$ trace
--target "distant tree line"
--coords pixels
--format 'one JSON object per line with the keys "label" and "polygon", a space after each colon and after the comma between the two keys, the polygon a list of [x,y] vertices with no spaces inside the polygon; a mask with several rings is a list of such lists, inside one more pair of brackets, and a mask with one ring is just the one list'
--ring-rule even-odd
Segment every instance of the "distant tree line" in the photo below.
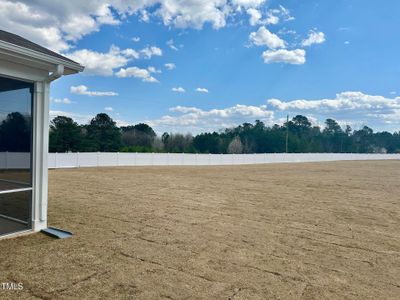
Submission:
{"label": "distant tree line", "polygon": [[213,153],[275,153],[286,152],[286,148],[292,153],[310,152],[317,153],[329,152],[334,153],[400,153],[400,132],[380,132],[374,133],[372,129],[366,126],[359,130],[354,130],[349,126],[342,128],[334,119],[327,119],[324,128],[313,126],[306,116],[298,115],[288,122],[282,125],[267,126],[257,119],[254,124],[247,123],[218,132],[209,132],[196,135],[175,133],[165,133],[158,137],[151,127],[146,124],[139,124],[131,126],[118,127],[114,121],[105,113],[100,113],[85,125],[80,125],[69,117],[59,116],[53,119],[50,126],[50,152],[118,152],[128,152]]}

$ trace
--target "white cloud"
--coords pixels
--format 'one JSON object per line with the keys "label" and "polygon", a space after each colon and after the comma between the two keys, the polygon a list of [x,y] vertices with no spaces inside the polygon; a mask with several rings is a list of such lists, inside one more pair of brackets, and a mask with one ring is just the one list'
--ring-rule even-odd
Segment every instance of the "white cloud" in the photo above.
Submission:
{"label": "white cloud", "polygon": [[84,73],[88,74],[105,76],[109,76],[113,75],[113,70],[120,67],[125,66],[131,59],[122,53],[118,47],[112,46],[108,53],[102,53],[86,49],[78,50],[72,52],[67,55],[70,59],[74,60],[85,66]]}
{"label": "white cloud", "polygon": [[115,16],[106,1],[64,1],[55,3],[51,1],[30,1],[26,0],[14,1],[2,0],[0,3],[0,28],[21,35],[55,51],[64,51],[70,48],[72,43],[93,32],[98,31],[101,25],[116,25],[120,23],[119,19]]}
{"label": "white cloud", "polygon": [[181,87],[173,87],[171,90],[171,91],[179,93],[184,93],[185,91],[185,89]]}
{"label": "white cloud", "polygon": [[173,63],[167,63],[164,65],[168,70],[172,70],[176,68],[176,65]]}
{"label": "white cloud", "polygon": [[122,68],[117,72],[115,74],[117,77],[122,78],[128,78],[132,77],[142,79],[143,82],[156,83],[159,81],[151,75],[152,72],[147,69],[141,69],[135,66],[134,67]]}
{"label": "white cloud", "polygon": [[285,21],[291,21],[296,19],[290,14],[290,10],[281,5],[280,5],[278,10],[279,12],[279,13]]}
{"label": "white cloud", "polygon": [[129,48],[123,50],[119,52],[119,48],[118,48],[114,46],[115,52],[118,53],[118,52],[126,57],[126,58],[131,59],[139,59],[140,55],[139,54],[136,50]]}
{"label": "white cloud", "polygon": [[400,109],[393,109],[390,114],[385,113],[387,114],[381,113],[371,114],[367,115],[370,117],[377,118],[381,120],[383,120],[384,124],[390,124],[399,125],[400,123]]}
{"label": "white cloud", "polygon": [[266,2],[266,0],[232,0],[233,5],[246,8],[257,7]]}
{"label": "white cloud", "polygon": [[161,131],[178,131],[183,132],[187,131],[195,133],[202,131],[207,131],[218,130],[223,128],[227,128],[238,125],[244,122],[253,122],[257,119],[264,121],[266,123],[271,125],[273,122],[274,112],[267,110],[265,105],[258,106],[236,105],[235,106],[222,109],[218,109],[204,110],[199,108],[178,106],[170,109],[171,115],[167,115],[155,120],[146,120],[145,122]]}
{"label": "white cloud", "polygon": [[64,104],[71,104],[72,102],[70,99],[66,98],[56,98],[52,100],[54,101],[52,102],[56,103],[61,104],[59,103]]}
{"label": "white cloud", "polygon": [[61,111],[55,110],[50,110],[49,115],[51,120],[58,116],[63,116],[71,118],[76,122],[80,124],[87,124],[93,117],[94,116],[88,115],[84,115],[72,112]]}
{"label": "white cloud", "polygon": [[[153,56],[161,56],[163,52],[160,48],[153,46],[137,51],[133,49],[128,49],[104,53],[87,49],[73,50],[77,41],[83,37],[99,30],[103,26],[115,26],[126,21],[129,16],[140,18],[144,21],[148,22],[161,20],[164,25],[179,28],[189,28],[201,29],[205,24],[209,24],[216,29],[225,27],[228,22],[234,23],[244,14],[249,14],[251,24],[276,24],[280,21],[287,21],[293,19],[288,9],[282,6],[266,11],[264,5],[266,0],[192,0],[188,1],[176,0],[111,0],[83,1],[73,0],[57,2],[46,0],[14,0],[0,0],[0,28],[14,32],[30,39],[54,50],[67,53],[70,58],[77,61],[86,66],[85,73],[106,76],[111,76],[115,70],[127,66],[129,61],[134,59],[145,58],[149,59]],[[286,48],[286,42],[277,35],[262,27],[258,31],[251,34],[250,39],[252,43],[259,46],[264,45],[272,49]],[[172,49],[179,49],[171,39],[167,45]],[[139,41],[139,37],[134,37],[133,40]],[[265,20],[261,17],[265,13]]]}
{"label": "white cloud", "polygon": [[279,17],[271,13],[268,13],[267,18],[262,22],[266,24],[266,25],[270,24],[275,25],[279,23],[280,19]]}
{"label": "white cloud", "polygon": [[115,120],[117,126],[119,127],[123,127],[127,126],[132,125],[132,123],[122,120],[118,119]]}
{"label": "white cloud", "polygon": [[111,9],[111,7],[108,3],[104,3],[99,5],[95,14],[95,19],[98,24],[101,25],[105,24],[110,25],[118,25],[121,23],[119,19],[117,19],[116,15],[115,17]]}
{"label": "white cloud", "polygon": [[155,13],[155,15],[161,18],[165,26],[173,26],[179,28],[184,28],[191,27],[197,29],[201,29],[205,23],[211,24],[213,28],[218,29],[224,27],[226,24],[226,19],[230,13],[230,6],[226,0],[193,0],[189,1],[173,0],[160,1],[160,6]]}
{"label": "white cloud", "polygon": [[118,94],[118,93],[110,91],[105,92],[93,91],[89,91],[87,86],[83,85],[78,85],[80,86],[71,86],[70,88],[70,92],[74,94],[84,95],[93,96],[117,96]]}
{"label": "white cloud", "polygon": [[350,41],[345,41],[344,43],[345,45],[349,45],[350,43]]}
{"label": "white cloud", "polygon": [[267,101],[267,105],[254,106],[248,105],[237,105],[227,108],[206,110],[201,108],[195,107],[178,106],[169,109],[170,113],[153,120],[146,120],[145,122],[157,129],[159,132],[168,131],[188,132],[197,133],[203,131],[212,131],[239,125],[244,122],[248,122],[252,123],[258,119],[264,122],[268,125],[279,124],[283,124],[286,120],[286,114],[290,113],[291,117],[297,114],[306,115],[313,124],[323,127],[325,119],[330,118],[334,118],[342,125],[359,126],[369,124],[375,128],[379,128],[380,124],[386,128],[389,123],[395,128],[400,122],[400,97],[394,98],[388,98],[381,96],[368,95],[360,92],[344,92],[338,94],[332,99],[308,100],[295,100],[286,102],[276,99],[271,99]]}
{"label": "white cloud", "polygon": [[196,88],[196,92],[205,93],[209,93],[209,90],[205,88]]}
{"label": "white cloud", "polygon": [[62,51],[69,48],[68,42],[65,39],[60,27],[52,19],[50,13],[45,11],[41,12],[37,7],[32,7],[22,2],[6,1],[0,1],[0,28],[14,33],[30,39],[55,51]]}
{"label": "white cloud", "polygon": [[344,92],[336,95],[336,97],[331,99],[308,100],[304,99],[294,100],[286,102],[278,99],[270,99],[266,101],[270,108],[280,111],[297,113],[310,115],[318,115],[319,119],[334,118],[340,121],[344,124],[355,125],[373,123],[375,127],[387,124],[400,124],[400,97],[390,98],[377,95],[370,95],[359,92]]}
{"label": "white cloud", "polygon": [[[294,18],[290,15],[290,11],[286,8],[282,6],[280,6],[277,8],[273,9],[269,9],[267,12],[263,13],[262,10],[258,9],[257,6],[253,6],[250,8],[246,10],[248,11],[246,11],[249,16],[249,21],[250,25],[254,26],[258,24],[265,25],[274,25],[278,24],[281,20],[283,21],[287,21],[294,20]],[[263,14],[265,14],[265,18],[263,18]]]}
{"label": "white cloud", "polygon": [[105,107],[104,110],[107,111],[113,111],[113,108],[111,107]]}
{"label": "white cloud", "polygon": [[139,37],[133,37],[132,40],[134,42],[138,42],[142,39]]}
{"label": "white cloud", "polygon": [[154,68],[156,67],[150,66],[146,69],[151,73],[159,73],[157,74],[162,73],[162,71],[158,69]]}
{"label": "white cloud", "polygon": [[277,8],[267,10],[267,18],[261,22],[267,25],[270,24],[274,25],[278,24],[281,20],[284,21],[291,21],[295,19],[295,18],[291,16],[289,9],[285,8],[285,7],[281,5]]}
{"label": "white cloud", "polygon": [[227,22],[236,16],[241,7],[247,9],[259,7],[266,0],[193,0],[189,1],[175,0],[99,0],[85,1],[77,0],[61,1],[35,0],[0,0],[0,28],[19,34],[55,51],[65,51],[72,48],[75,42],[87,35],[100,30],[102,25],[115,26],[125,21],[127,16],[134,15],[144,22],[150,22],[153,18],[160,19],[164,25],[182,28],[193,28],[200,29],[207,23],[216,29],[226,26]]}
{"label": "white cloud", "polygon": [[170,113],[154,120],[146,120],[145,122],[157,129],[160,132],[169,131],[188,132],[197,133],[203,131],[212,131],[239,125],[244,122],[248,122],[252,123],[258,119],[264,122],[268,125],[279,124],[283,124],[286,120],[286,114],[290,113],[291,117],[297,114],[306,115],[313,124],[322,127],[326,118],[334,118],[342,125],[350,125],[356,127],[368,124],[378,129],[381,124],[386,129],[389,123],[395,130],[400,121],[400,97],[394,98],[388,98],[381,96],[368,95],[360,92],[344,92],[338,94],[332,99],[308,100],[295,100],[286,102],[276,99],[271,99],[267,101],[267,105],[254,106],[248,105],[237,105],[227,108],[206,110],[201,108],[181,106],[170,108]]}
{"label": "white cloud", "polygon": [[140,21],[147,23],[151,22],[150,21],[150,15],[146,9],[141,9],[139,13],[140,17]]}
{"label": "white cloud", "polygon": [[153,46],[149,47],[147,47],[141,50],[140,52],[142,56],[146,59],[150,59],[153,56],[162,56],[162,50],[160,48]]}
{"label": "white cloud", "polygon": [[325,39],[325,34],[322,32],[318,32],[311,30],[313,31],[310,31],[308,36],[307,39],[303,40],[302,42],[302,46],[305,47],[312,46],[310,45],[316,44],[320,44],[325,42],[326,38]]}
{"label": "white cloud", "polygon": [[296,31],[292,29],[288,29],[285,27],[284,27],[278,31],[278,34],[281,35],[289,35],[296,36],[297,34],[297,32]]}
{"label": "white cloud", "polygon": [[282,110],[324,110],[329,111],[334,110],[338,111],[339,110],[371,110],[400,109],[400,97],[394,98],[392,99],[381,96],[374,96],[365,94],[361,92],[344,92],[336,95],[335,99],[309,100],[295,100],[286,102],[276,99],[271,99],[267,101],[268,104],[277,109]]}
{"label": "white cloud", "polygon": [[174,41],[171,39],[172,40],[168,40],[166,43],[169,48],[175,51],[176,51],[180,50],[174,45]]}
{"label": "white cloud", "polygon": [[254,26],[259,23],[259,22],[262,17],[262,15],[260,11],[254,8],[249,8],[248,10],[247,8],[247,13],[249,16],[249,21],[250,25]]}
{"label": "white cloud", "polygon": [[306,53],[304,49],[288,50],[284,49],[280,49],[278,50],[268,50],[263,52],[262,56],[264,60],[265,63],[281,63],[294,64],[298,65],[303,64],[307,61],[305,57]]}
{"label": "white cloud", "polygon": [[287,47],[285,41],[280,38],[275,34],[270,32],[265,26],[261,26],[258,30],[257,32],[253,32],[249,34],[249,39],[251,43],[257,46],[266,46],[271,49],[283,48]]}
{"label": "white cloud", "polygon": [[121,50],[118,46],[112,45],[109,51],[105,53],[98,52],[86,49],[77,50],[66,55],[67,56],[85,66],[84,74],[107,76],[111,76],[114,74],[114,70],[118,68],[124,67],[130,62],[142,58],[149,59],[153,56],[162,56],[162,50],[157,47],[146,47],[139,52],[133,49],[129,48]]}
{"label": "white cloud", "polygon": [[[306,63],[306,51],[303,49],[286,50],[286,46],[293,47],[294,45],[289,44],[277,35],[268,30],[265,26],[260,26],[256,32],[251,32],[249,36],[250,45],[265,46],[270,49],[263,52],[262,55],[265,63],[283,63],[300,65]],[[255,18],[250,20],[252,24],[258,23],[261,24],[277,24],[282,16],[286,20],[292,20],[289,10],[281,6],[277,9],[270,9],[267,13],[268,18],[264,20],[260,20],[259,15],[253,11],[250,11],[250,14],[254,14]],[[320,36],[321,33],[317,33],[318,37],[313,37],[310,31],[310,37],[314,39],[312,43],[321,43]],[[297,33],[294,31],[287,31],[284,27],[278,34]],[[310,44],[310,41],[306,42]]]}

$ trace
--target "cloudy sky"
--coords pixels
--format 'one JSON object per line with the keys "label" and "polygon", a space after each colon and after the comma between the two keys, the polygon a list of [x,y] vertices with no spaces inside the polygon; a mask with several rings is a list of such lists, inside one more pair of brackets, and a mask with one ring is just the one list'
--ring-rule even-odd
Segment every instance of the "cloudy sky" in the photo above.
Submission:
{"label": "cloudy sky", "polygon": [[315,124],[322,124],[326,118],[331,117],[355,128],[367,125],[379,130],[398,131],[400,127],[400,76],[399,1],[327,0],[128,0],[67,1],[39,0],[15,1],[0,0],[0,28],[23,36],[63,54],[86,66],[83,74],[65,77],[52,84],[51,116],[67,115],[82,123],[86,122],[97,113],[106,112],[122,125],[147,122],[159,132],[167,131],[194,132],[214,130],[260,119],[268,124],[281,123],[286,115],[304,114],[311,118]]}

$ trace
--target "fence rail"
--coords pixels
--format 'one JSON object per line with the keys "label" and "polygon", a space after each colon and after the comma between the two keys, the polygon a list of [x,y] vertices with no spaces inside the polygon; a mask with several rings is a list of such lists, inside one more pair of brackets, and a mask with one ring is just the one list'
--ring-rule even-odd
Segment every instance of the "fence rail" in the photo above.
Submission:
{"label": "fence rail", "polygon": [[[400,160],[400,154],[363,154],[331,153],[292,153],[288,154],[284,153],[248,154],[198,154],[176,153],[110,153],[93,152],[89,153],[49,153],[48,160],[48,164],[49,168],[66,168],[89,167],[116,166],[193,166],[220,165],[230,165],[253,164],[309,162],[337,161],[356,160]],[[30,165],[30,153],[0,152],[0,169],[17,169],[28,168]]]}

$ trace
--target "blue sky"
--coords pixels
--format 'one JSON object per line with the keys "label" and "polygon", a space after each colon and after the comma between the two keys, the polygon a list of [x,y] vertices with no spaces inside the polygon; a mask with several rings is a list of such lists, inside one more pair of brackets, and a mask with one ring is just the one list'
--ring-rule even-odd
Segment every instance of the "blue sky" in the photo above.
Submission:
{"label": "blue sky", "polygon": [[366,124],[378,130],[398,131],[400,127],[399,69],[400,55],[399,25],[398,14],[400,3],[394,0],[386,2],[353,0],[320,1],[270,0],[194,0],[186,1],[170,0],[148,1],[70,1],[56,4],[52,1],[0,1],[0,28],[17,33],[71,57],[87,67],[83,74],[64,77],[52,84],[51,116],[67,115],[84,124],[97,113],[106,112],[121,125],[147,122],[160,133],[165,131],[194,132],[218,129],[260,119],[269,125],[282,122],[286,115],[304,114],[320,126],[326,118],[332,117],[357,129]]}

